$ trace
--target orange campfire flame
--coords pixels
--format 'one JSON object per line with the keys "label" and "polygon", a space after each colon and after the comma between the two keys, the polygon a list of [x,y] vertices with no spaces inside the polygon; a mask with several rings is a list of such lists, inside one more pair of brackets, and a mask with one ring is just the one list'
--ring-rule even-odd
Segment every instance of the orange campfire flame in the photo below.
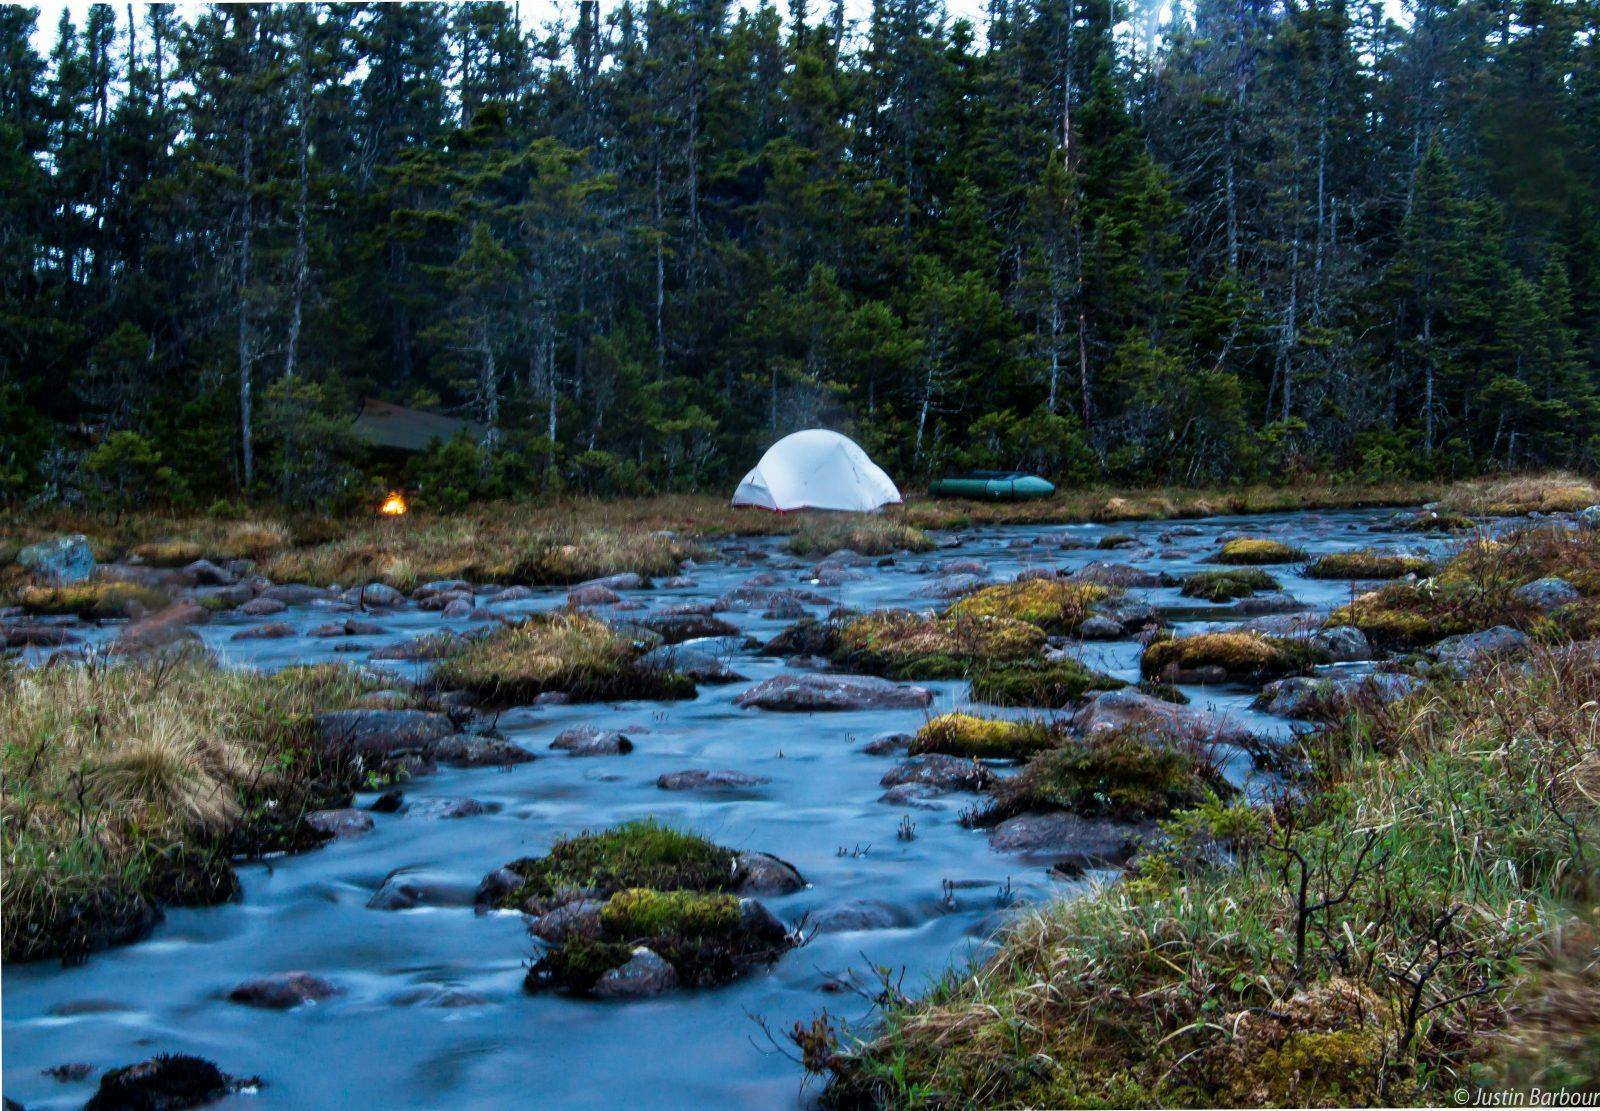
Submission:
{"label": "orange campfire flame", "polygon": [[378,510],[382,515],[396,517],[405,515],[408,510],[407,504],[403,496],[398,492],[390,492]]}

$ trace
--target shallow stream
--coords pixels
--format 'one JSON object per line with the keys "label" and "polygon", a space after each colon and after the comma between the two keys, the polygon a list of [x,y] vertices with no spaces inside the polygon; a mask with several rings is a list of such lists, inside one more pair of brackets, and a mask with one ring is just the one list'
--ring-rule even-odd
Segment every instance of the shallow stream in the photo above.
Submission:
{"label": "shallow stream", "polygon": [[[880,803],[880,778],[895,761],[860,751],[876,735],[914,730],[926,717],[964,704],[965,683],[933,683],[935,705],[923,710],[791,715],[736,707],[733,699],[750,685],[786,669],[782,660],[739,651],[728,662],[751,682],[703,687],[692,702],[526,707],[502,714],[499,730],[540,758],[508,769],[442,770],[405,787],[410,813],[375,815],[376,830],[301,855],[241,866],[242,899],[209,909],[172,910],[146,941],[94,955],[78,968],[46,961],[4,969],[4,1093],[31,1108],[81,1106],[101,1071],[163,1052],[191,1052],[266,1083],[229,1107],[791,1107],[806,1100],[801,1069],[767,1042],[760,1021],[779,1036],[824,1008],[850,1021],[869,1018],[869,1003],[837,986],[844,979],[873,990],[872,966],[884,966],[913,995],[944,969],[983,955],[985,939],[1014,908],[1079,894],[1108,873],[1068,882],[1050,876],[1050,859],[993,852],[985,832],[962,829],[957,816],[975,797],[956,793],[917,810]],[[559,836],[647,815],[696,831],[725,846],[768,851],[794,864],[810,883],[801,893],[762,900],[790,925],[837,905],[866,899],[892,926],[823,934],[731,986],[619,1004],[524,993],[521,984],[532,944],[517,914],[475,915],[471,895],[484,874],[514,858],[542,854]],[[942,606],[923,594],[942,562],[979,558],[999,583],[1028,568],[1074,569],[1097,559],[1176,573],[1203,569],[1223,534],[1270,537],[1319,553],[1369,546],[1433,555],[1449,540],[1375,530],[1394,515],[1386,510],[1291,514],[1135,524],[982,528],[939,537],[949,547],[882,566],[863,560],[864,579],[822,589],[804,582],[810,563],[788,556],[779,539],[726,541],[726,558],[689,569],[695,587],[624,592],[649,607],[712,599],[763,570],[858,609]],[[279,640],[231,640],[252,618],[223,614],[200,631],[226,664],[265,668],[325,660],[364,663],[374,649],[427,632],[475,625],[410,606],[374,618],[386,632],[358,638],[309,637],[305,631],[346,615],[321,601],[258,620],[290,621],[301,635]],[[285,1013],[228,1003],[224,993],[243,980],[294,969],[322,975],[343,989],[334,999]],[[575,758],[547,749],[556,733],[578,723],[625,729],[637,747],[626,756]],[[733,769],[771,778],[770,784],[730,794],[661,791],[656,777],[687,768]],[[1189,697],[1261,732],[1285,732],[1293,723],[1249,711],[1249,689],[1193,686]],[[436,905],[399,912],[366,907],[388,874],[403,869],[424,880]],[[1296,598],[1322,613],[1350,597],[1350,583],[1305,579],[1297,565],[1268,568]],[[1136,680],[1139,644],[1124,640],[1084,645],[1085,663]],[[467,796],[492,812],[450,821],[417,817],[428,801]],[[763,642],[786,625],[756,611],[719,614]],[[85,1081],[60,1083],[41,1071],[71,1061],[95,1066]],[[564,604],[562,588],[498,608],[509,613]],[[1171,587],[1129,591],[1158,605],[1197,605]],[[1104,552],[1092,546],[1107,533],[1132,534],[1138,545]],[[373,662],[410,678],[419,665]],[[896,836],[904,818],[916,824],[913,840]]]}

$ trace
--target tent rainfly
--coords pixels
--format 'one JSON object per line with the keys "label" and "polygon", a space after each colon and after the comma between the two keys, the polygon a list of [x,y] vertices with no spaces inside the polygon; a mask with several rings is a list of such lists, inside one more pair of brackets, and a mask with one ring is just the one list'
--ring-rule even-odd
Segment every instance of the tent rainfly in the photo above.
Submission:
{"label": "tent rainfly", "polygon": [[830,430],[810,429],[789,435],[771,446],[736,489],[731,503],[736,506],[754,506],[781,513],[804,509],[816,509],[867,512],[903,500],[893,481],[851,439]]}

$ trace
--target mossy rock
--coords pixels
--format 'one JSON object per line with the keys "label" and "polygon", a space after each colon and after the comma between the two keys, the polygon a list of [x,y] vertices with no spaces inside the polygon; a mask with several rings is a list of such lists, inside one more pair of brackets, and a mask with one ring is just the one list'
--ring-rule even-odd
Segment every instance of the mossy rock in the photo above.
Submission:
{"label": "mossy rock", "polygon": [[554,986],[575,994],[589,993],[607,971],[627,963],[639,947],[647,948],[671,965],[681,986],[712,986],[730,982],[755,964],[773,961],[794,943],[780,923],[755,904],[750,914],[738,898],[729,894],[630,887],[613,895],[596,914],[570,932],[534,964],[524,985],[530,990]]}
{"label": "mossy rock", "polygon": [[1255,538],[1239,538],[1226,542],[1212,558],[1212,562],[1235,565],[1261,565],[1297,562],[1305,558],[1306,553],[1302,550],[1275,540]]}
{"label": "mossy rock", "polygon": [[1102,550],[1110,550],[1134,543],[1137,538],[1131,534],[1121,533],[1112,533],[1100,537],[1096,544],[1096,548]]}
{"label": "mossy rock", "polygon": [[1327,554],[1313,561],[1304,571],[1308,577],[1325,579],[1372,580],[1396,579],[1409,575],[1426,576],[1432,572],[1432,563],[1419,557],[1398,555],[1367,549]]}
{"label": "mossy rock", "polygon": [[1434,532],[1459,533],[1472,531],[1476,526],[1476,521],[1466,516],[1457,513],[1426,511],[1405,520],[1399,526],[1402,530],[1412,532]]}
{"label": "mossy rock", "polygon": [[1145,676],[1183,681],[1185,677],[1239,679],[1256,679],[1310,673],[1316,663],[1324,661],[1325,655],[1307,642],[1238,631],[1157,640],[1147,646],[1141,659],[1141,671]]}
{"label": "mossy rock", "polygon": [[1091,583],[1068,582],[1057,579],[1031,579],[1024,581],[999,584],[985,588],[954,603],[946,612],[951,618],[972,617],[1002,618],[1029,623],[1049,633],[1071,634],[1093,613],[1093,605],[1110,597],[1112,592],[1106,587]]}
{"label": "mossy rock", "polygon": [[929,617],[904,611],[884,611],[857,618],[840,627],[834,661],[855,670],[896,679],[945,679],[965,677],[978,667],[995,661],[1012,662],[1039,657],[1045,644],[1045,633],[1037,626],[1010,618],[972,615]]}
{"label": "mossy rock", "polygon": [[1189,697],[1176,685],[1158,680],[1146,678],[1139,681],[1136,685],[1136,689],[1141,693],[1157,699],[1178,705],[1187,705],[1190,701]]}
{"label": "mossy rock", "polygon": [[24,586],[18,591],[17,600],[29,613],[41,615],[74,615],[86,619],[104,619],[127,618],[162,608],[168,601],[167,596],[155,589],[127,581],[110,580],[50,586],[36,585]]}
{"label": "mossy rock", "polygon": [[1212,798],[1229,798],[1237,792],[1201,748],[1158,734],[1132,729],[1099,730],[1035,756],[1019,774],[996,781],[989,804],[970,820],[976,826],[992,825],[1024,812],[1064,810],[1085,816],[1099,816],[1130,821],[1163,818],[1177,811],[1196,807]]}
{"label": "mossy rock", "polygon": [[468,690],[490,705],[523,704],[546,692],[563,692],[575,701],[606,701],[628,699],[682,699],[695,697],[694,681],[681,673],[641,662],[639,646],[601,621],[584,613],[539,614],[516,626],[498,629],[486,636],[465,641],[460,650],[440,661],[433,679],[443,688]]}
{"label": "mossy rock", "polygon": [[933,753],[978,759],[1022,759],[1058,744],[1057,734],[1042,722],[984,718],[962,713],[948,713],[933,719],[921,727],[909,747],[909,755]]}
{"label": "mossy rock", "polygon": [[1521,625],[1524,614],[1508,614],[1480,591],[1425,589],[1417,584],[1396,582],[1362,595],[1331,613],[1324,627],[1352,626],[1360,630],[1375,646],[1392,651],[1404,651],[1424,647],[1446,637],[1503,624]]}
{"label": "mossy rock", "polygon": [[993,705],[1024,706],[1051,709],[1061,709],[1073,705],[1091,691],[1119,689],[1127,685],[1124,681],[1091,669],[1076,660],[1061,659],[986,668],[976,673],[972,680],[972,696],[975,700]]}
{"label": "mossy rock", "polygon": [[1248,568],[1243,570],[1209,571],[1193,573],[1184,578],[1181,590],[1182,596],[1199,598],[1214,602],[1222,602],[1251,597],[1259,590],[1278,590],[1281,585],[1276,578],[1258,569]]}
{"label": "mossy rock", "polygon": [[622,824],[604,832],[582,834],[558,840],[544,857],[518,859],[505,867],[523,882],[491,900],[494,906],[537,913],[580,896],[607,896],[628,888],[714,892],[727,890],[733,879],[736,854],[703,838],[671,828],[650,818]]}

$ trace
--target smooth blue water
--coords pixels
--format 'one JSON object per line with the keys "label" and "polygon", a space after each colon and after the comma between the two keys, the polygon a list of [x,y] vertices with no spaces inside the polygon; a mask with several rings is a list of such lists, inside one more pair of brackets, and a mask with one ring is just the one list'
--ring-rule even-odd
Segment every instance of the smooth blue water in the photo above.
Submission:
{"label": "smooth blue water", "polygon": [[[376,832],[308,853],[240,867],[244,897],[223,907],[172,911],[149,939],[65,968],[48,961],[3,970],[4,1093],[31,1108],[80,1106],[102,1071],[162,1052],[199,1053],[233,1074],[262,1076],[265,1087],[227,1102],[249,1107],[788,1107],[805,1100],[800,1067],[767,1044],[756,1018],[780,1034],[824,1008],[851,1021],[870,1017],[865,1001],[826,986],[877,964],[894,969],[912,994],[946,968],[983,955],[986,938],[1008,912],[1001,894],[1008,887],[1017,907],[1080,894],[1102,875],[1071,883],[1051,878],[1044,860],[997,853],[956,818],[974,796],[951,795],[930,811],[878,803],[890,760],[858,751],[878,733],[914,730],[927,716],[964,705],[965,683],[946,682],[929,710],[800,715],[737,709],[732,699],[749,685],[703,686],[695,701],[521,708],[500,716],[500,729],[540,758],[509,769],[444,770],[406,786],[408,803],[468,795],[494,807],[488,815],[444,822],[378,814]],[[517,914],[474,915],[470,894],[483,875],[508,860],[543,853],[558,836],[651,814],[733,847],[769,851],[794,863],[811,883],[805,891],[764,901],[785,921],[856,898],[891,904],[898,928],[823,935],[731,986],[617,1005],[521,991],[532,945]],[[771,553],[757,564],[737,556],[691,569],[695,588],[626,592],[651,607],[711,599],[762,570],[860,609],[943,605],[918,594],[945,560],[980,557],[1001,582],[1032,566],[1071,569],[1099,559],[1178,573],[1199,569],[1224,534],[1271,536],[1319,553],[1372,545],[1430,555],[1448,541],[1369,531],[1393,511],[1357,511],[1155,523],[976,529],[959,533],[957,546],[879,568],[864,560],[865,580],[817,589],[777,540],[729,541],[723,548]],[[334,652],[343,638],[231,641],[251,620],[228,614],[200,630],[226,663],[265,668],[325,660],[364,663],[368,652]],[[291,1012],[266,1012],[225,1001],[226,990],[252,976],[303,969],[332,979],[344,994]],[[692,767],[735,769],[770,777],[772,784],[730,796],[664,792],[654,785],[659,774]],[[627,728],[637,747],[622,757],[572,758],[546,748],[556,733],[576,723]],[[417,871],[452,905],[388,913],[364,905],[394,869]],[[387,633],[352,639],[369,650],[425,632],[473,626],[410,607],[375,619]],[[1249,711],[1248,689],[1187,688],[1192,699],[1262,731],[1284,731],[1290,723]],[[1297,566],[1270,569],[1299,599],[1324,612],[1349,597],[1349,583],[1306,580]],[[1135,679],[1139,646],[1128,640],[1084,645],[1086,663]],[[1107,552],[1058,548],[1063,536],[1093,541],[1108,532],[1135,534],[1144,546]],[[291,622],[301,631],[347,615],[319,603],[258,620]],[[785,669],[781,660],[740,653],[729,661],[753,683]],[[721,614],[763,641],[788,624],[757,613]],[[88,1081],[60,1084],[40,1070],[79,1060],[96,1066]],[[560,606],[565,591],[547,590],[505,612]],[[1131,591],[1158,604],[1195,604],[1170,588]],[[917,824],[914,841],[897,840],[896,829],[906,814]],[[1178,524],[1195,524],[1201,535],[1157,540]],[[416,665],[378,663],[404,676]],[[945,903],[944,880],[955,883],[953,905]]]}

